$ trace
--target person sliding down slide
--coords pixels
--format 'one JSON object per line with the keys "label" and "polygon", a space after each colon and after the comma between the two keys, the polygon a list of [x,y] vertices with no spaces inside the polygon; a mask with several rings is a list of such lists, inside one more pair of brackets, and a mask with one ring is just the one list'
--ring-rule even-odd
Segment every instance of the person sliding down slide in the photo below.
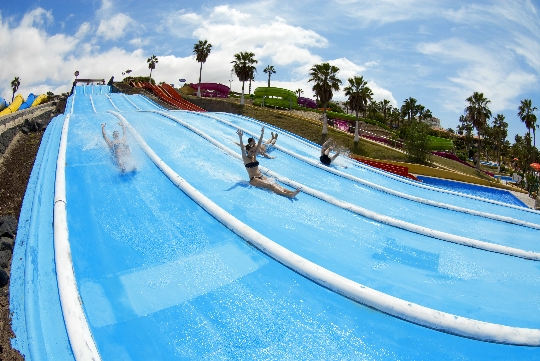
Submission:
{"label": "person sliding down slide", "polygon": [[102,123],[102,134],[104,139],[109,147],[116,162],[120,169],[124,172],[126,171],[128,167],[132,170],[135,168],[131,163],[130,159],[131,154],[129,146],[126,142],[127,138],[124,124],[121,122],[117,123],[122,127],[123,134],[123,138],[119,139],[119,131],[113,131],[113,140],[111,141],[107,136],[105,130],[106,123]]}
{"label": "person sliding down slide", "polygon": [[330,138],[322,145],[321,150],[321,155],[319,159],[320,159],[321,163],[327,166],[330,166],[331,162],[335,160],[340,153],[340,152],[339,148],[338,151],[331,158],[329,155],[331,150],[332,151],[333,150],[335,143],[334,145],[334,139]]}
{"label": "person sliding down slide", "polygon": [[[271,138],[265,142],[260,146],[258,154],[265,157],[266,158],[271,159],[276,158],[269,155],[267,154],[273,150],[279,134],[271,132]],[[249,137],[251,138],[248,138],[248,143],[245,147],[255,147],[255,142],[254,138]],[[240,144],[236,142],[234,143],[239,146],[240,146]]]}
{"label": "person sliding down slide", "polygon": [[257,187],[269,189],[277,194],[290,198],[294,198],[300,191],[299,189],[292,191],[280,186],[261,174],[258,167],[259,163],[256,159],[257,154],[259,151],[261,146],[264,133],[264,127],[262,127],[259,141],[256,146],[251,146],[248,144],[245,149],[243,142],[243,131],[238,128],[237,133],[239,136],[239,143],[241,150],[242,158],[249,176],[250,178],[250,184]]}

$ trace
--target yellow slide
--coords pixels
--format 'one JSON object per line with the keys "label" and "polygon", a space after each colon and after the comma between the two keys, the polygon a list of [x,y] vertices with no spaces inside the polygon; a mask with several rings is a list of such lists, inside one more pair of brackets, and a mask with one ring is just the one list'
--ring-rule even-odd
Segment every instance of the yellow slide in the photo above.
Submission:
{"label": "yellow slide", "polygon": [[39,105],[43,103],[47,100],[48,96],[45,94],[41,94],[43,95],[39,95],[34,101],[31,106],[32,107]]}
{"label": "yellow slide", "polygon": [[14,99],[14,100],[10,105],[0,112],[0,116],[4,116],[12,113],[18,110],[21,105],[23,104],[24,100],[22,96],[21,95],[17,95]]}

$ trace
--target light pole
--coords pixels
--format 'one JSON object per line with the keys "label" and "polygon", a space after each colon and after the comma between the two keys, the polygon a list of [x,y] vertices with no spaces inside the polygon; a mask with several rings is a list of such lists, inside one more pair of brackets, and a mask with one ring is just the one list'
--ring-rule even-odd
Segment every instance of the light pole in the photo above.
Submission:
{"label": "light pole", "polygon": [[230,85],[229,87],[231,91],[232,89],[231,88],[232,84],[231,84],[233,80],[231,78],[229,81]]}

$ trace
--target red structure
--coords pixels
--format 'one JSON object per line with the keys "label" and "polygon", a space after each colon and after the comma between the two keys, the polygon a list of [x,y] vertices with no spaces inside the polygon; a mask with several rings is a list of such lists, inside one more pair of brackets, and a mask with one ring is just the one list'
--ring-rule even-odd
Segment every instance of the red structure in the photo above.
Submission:
{"label": "red structure", "polygon": [[181,96],[174,88],[167,84],[162,84],[161,87],[146,82],[140,83],[133,83],[134,86],[144,88],[150,91],[161,99],[169,104],[181,109],[185,110],[201,112],[207,112],[203,109],[194,104],[182,98]]}
{"label": "red structure", "polygon": [[386,163],[370,160],[353,157],[353,159],[357,161],[371,166],[388,172],[408,178],[417,181],[421,181],[413,175],[408,172],[408,167],[402,166]]}

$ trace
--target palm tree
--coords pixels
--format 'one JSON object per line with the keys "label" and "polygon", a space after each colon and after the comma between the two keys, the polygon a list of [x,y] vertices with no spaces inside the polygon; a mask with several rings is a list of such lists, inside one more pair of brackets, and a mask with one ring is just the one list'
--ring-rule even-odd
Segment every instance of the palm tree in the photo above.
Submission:
{"label": "palm tree", "polygon": [[408,121],[410,122],[416,115],[418,110],[417,101],[415,98],[410,97],[404,101],[404,103],[401,108],[402,114],[407,117]]}
{"label": "palm tree", "polygon": [[154,55],[151,56],[151,57],[147,59],[148,67],[150,70],[150,84],[152,80],[151,76],[153,68],[154,70],[155,68],[155,64],[159,63],[158,62],[158,58]]}
{"label": "palm tree", "polygon": [[276,73],[274,66],[270,65],[268,65],[263,71],[268,74],[268,87],[270,87],[270,81],[271,75]]}
{"label": "palm tree", "polygon": [[488,105],[491,101],[484,97],[483,93],[474,92],[472,96],[469,97],[465,100],[470,104],[465,108],[466,115],[469,119],[473,126],[477,130],[478,140],[478,147],[476,167],[478,171],[480,169],[481,140],[483,129],[485,125],[487,120],[491,117],[491,112]]}
{"label": "palm tree", "polygon": [[391,111],[390,101],[389,101],[385,99],[379,103],[379,105],[380,109],[383,114],[384,119],[384,123],[386,126],[387,122],[387,115],[389,111],[390,109]]}
{"label": "palm tree", "polygon": [[520,119],[524,122],[530,136],[531,128],[533,131],[533,144],[535,147],[535,135],[536,121],[537,119],[534,113],[538,108],[532,106],[532,99],[523,99],[518,109],[518,115]]}
{"label": "palm tree", "polygon": [[362,103],[363,117],[366,118],[366,113],[368,109],[368,104],[372,99],[373,94],[372,90],[369,87],[365,86],[361,89],[360,95],[361,93]]}
{"label": "palm tree", "polygon": [[133,71],[129,69],[124,72],[122,72],[122,75],[126,75],[127,74],[128,75]]}
{"label": "palm tree", "polygon": [[305,92],[300,88],[295,91],[295,93],[299,96],[297,97],[301,97],[301,95]]}
{"label": "palm tree", "polygon": [[365,108],[364,106],[363,89],[367,87],[367,81],[363,80],[363,76],[356,76],[353,78],[348,78],[348,85],[343,89],[345,94],[348,98],[348,102],[351,110],[355,112],[356,116],[354,142],[359,142],[359,120],[358,116],[359,112]]}
{"label": "palm tree", "polygon": [[12,102],[13,102],[15,93],[16,93],[20,85],[20,81],[19,77],[15,77],[12,81],[11,83],[11,87],[13,92],[12,98]]}
{"label": "palm tree", "polygon": [[320,102],[323,104],[323,125],[322,134],[324,135],[328,133],[327,125],[326,110],[328,103],[333,98],[333,91],[338,91],[342,82],[337,76],[339,68],[328,63],[324,63],[320,64],[315,64],[310,70],[309,75],[312,77],[307,81],[309,82],[313,81],[314,84],[312,88]]}
{"label": "palm tree", "polygon": [[501,149],[505,141],[508,134],[508,124],[505,120],[505,116],[501,114],[497,114],[494,119],[492,128],[493,130],[493,136],[497,150],[497,156],[498,172],[500,172],[500,157]]}
{"label": "palm tree", "polygon": [[200,67],[199,82],[197,96],[199,97],[201,96],[200,89],[201,80],[202,72],[202,67],[203,63],[205,63],[211,51],[212,45],[207,40],[201,41],[203,40],[199,40],[198,43],[194,44],[193,53],[196,57],[196,61],[200,63]]}
{"label": "palm tree", "polygon": [[234,55],[235,60],[232,61],[233,67],[232,72],[234,72],[238,78],[242,83],[241,104],[244,104],[244,88],[245,82],[252,79],[256,70],[254,64],[258,63],[258,61],[254,59],[255,54],[251,52],[241,52]]}

